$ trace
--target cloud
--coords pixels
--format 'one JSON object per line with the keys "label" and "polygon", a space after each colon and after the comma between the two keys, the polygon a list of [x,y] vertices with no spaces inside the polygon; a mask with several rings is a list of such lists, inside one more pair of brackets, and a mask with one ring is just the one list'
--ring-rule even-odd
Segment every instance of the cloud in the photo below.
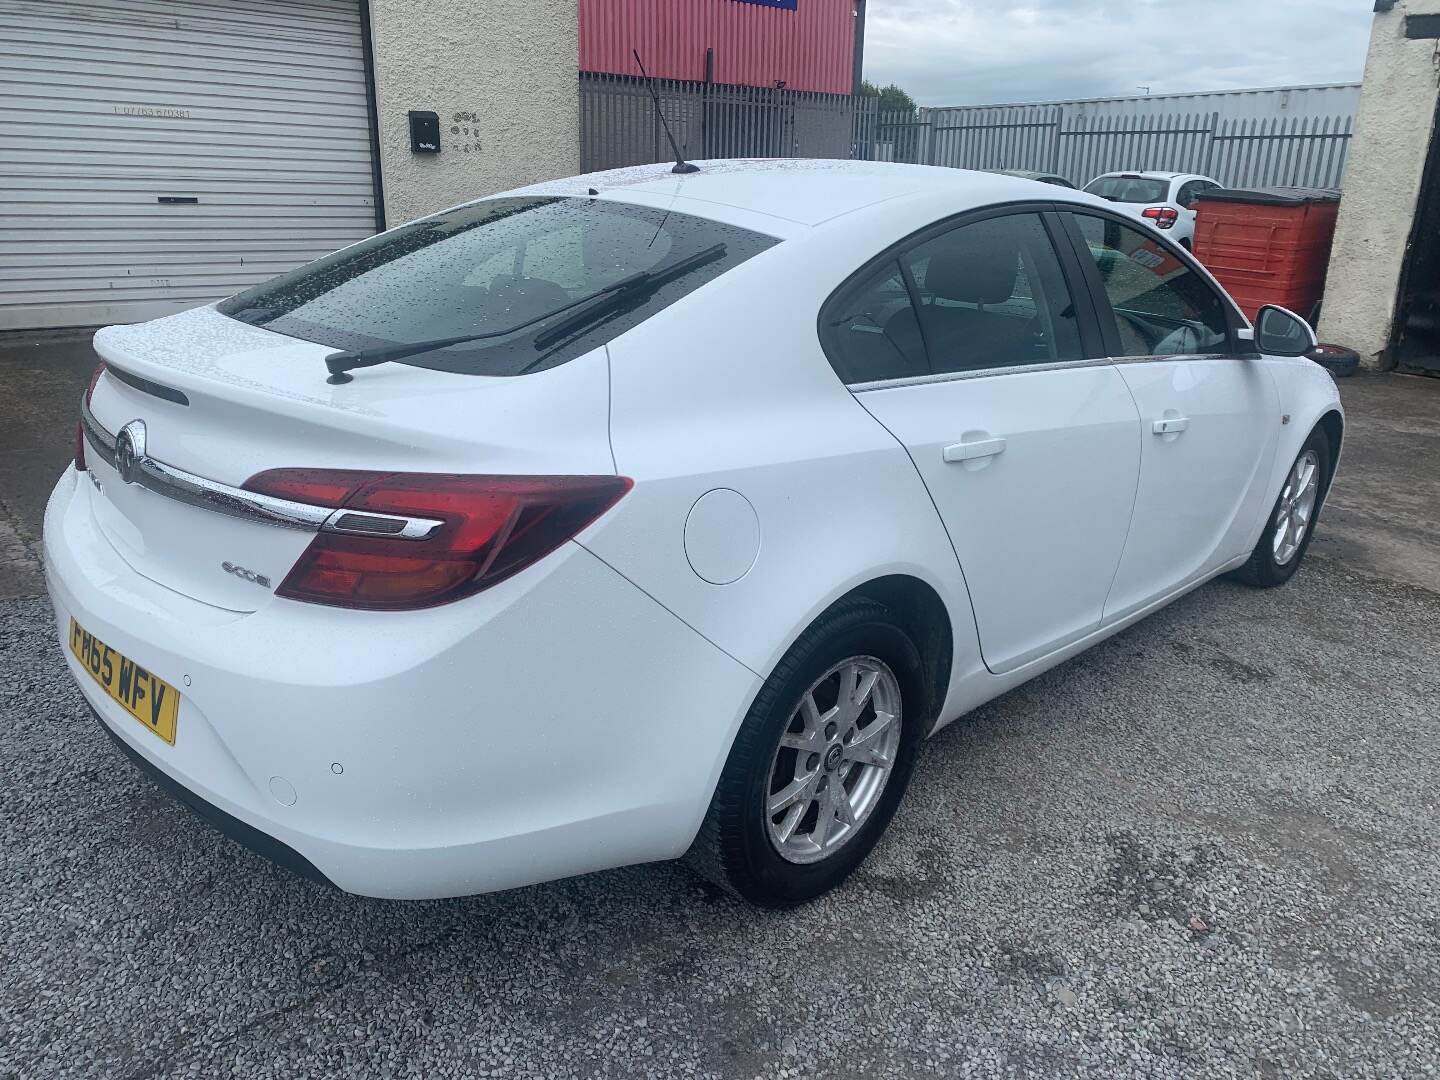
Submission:
{"label": "cloud", "polygon": [[1133,95],[1144,85],[1159,93],[1356,81],[1361,77],[1372,16],[1367,0],[1020,0],[868,0],[864,72],[872,82],[901,84],[922,105],[974,104]]}

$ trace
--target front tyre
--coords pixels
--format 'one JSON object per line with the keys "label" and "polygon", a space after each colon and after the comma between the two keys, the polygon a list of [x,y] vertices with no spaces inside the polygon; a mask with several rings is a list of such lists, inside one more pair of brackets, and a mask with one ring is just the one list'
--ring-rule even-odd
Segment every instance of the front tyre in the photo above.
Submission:
{"label": "front tyre", "polygon": [[796,641],[761,688],[735,739],[706,818],[686,860],[694,869],[735,896],[764,907],[785,908],[814,899],[841,883],[861,862],[884,831],[908,785],[927,718],[924,665],[914,642],[884,606],[867,599],[852,599],[833,606]]}
{"label": "front tyre", "polygon": [[1332,465],[1330,445],[1323,431],[1317,428],[1311,434],[1302,448],[1286,478],[1265,530],[1246,564],[1234,573],[1237,578],[1256,587],[1270,588],[1285,584],[1296,573],[1309,548],[1328,484]]}

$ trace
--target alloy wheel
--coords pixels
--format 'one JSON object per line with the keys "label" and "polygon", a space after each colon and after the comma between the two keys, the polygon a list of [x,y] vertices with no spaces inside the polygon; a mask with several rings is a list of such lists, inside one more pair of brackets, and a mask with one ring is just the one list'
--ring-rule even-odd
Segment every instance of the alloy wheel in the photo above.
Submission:
{"label": "alloy wheel", "polygon": [[1286,566],[1296,557],[1312,524],[1318,499],[1320,476],[1319,457],[1313,450],[1308,450],[1299,457],[1288,476],[1281,494],[1275,518],[1273,553],[1277,565]]}
{"label": "alloy wheel", "polygon": [[898,756],[903,719],[899,682],[890,667],[875,657],[846,658],[815,681],[801,698],[777,747],[766,788],[764,812],[771,843],[783,859],[796,864],[814,863],[828,856],[855,837],[877,804]]}

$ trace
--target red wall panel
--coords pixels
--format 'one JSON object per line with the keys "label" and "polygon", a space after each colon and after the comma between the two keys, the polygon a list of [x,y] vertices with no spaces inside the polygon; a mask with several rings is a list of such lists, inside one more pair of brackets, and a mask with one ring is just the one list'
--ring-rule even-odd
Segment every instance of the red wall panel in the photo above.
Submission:
{"label": "red wall panel", "polygon": [[726,84],[772,86],[782,79],[788,89],[847,94],[852,91],[855,14],[853,0],[799,0],[795,11],[735,0],[579,0],[580,70],[590,72],[639,75],[631,50],[638,50],[651,76],[699,81],[705,78],[706,49],[714,48],[714,82]]}

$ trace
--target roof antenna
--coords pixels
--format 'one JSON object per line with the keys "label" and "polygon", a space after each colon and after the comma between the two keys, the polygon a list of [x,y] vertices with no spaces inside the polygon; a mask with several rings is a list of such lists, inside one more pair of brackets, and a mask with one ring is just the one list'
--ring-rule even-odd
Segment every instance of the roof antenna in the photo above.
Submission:
{"label": "roof antenna", "polygon": [[677,174],[687,174],[699,172],[699,166],[685,161],[665,118],[653,81],[646,70],[637,50],[632,49],[632,53],[647,84],[658,116],[675,157],[675,164],[671,171]]}

